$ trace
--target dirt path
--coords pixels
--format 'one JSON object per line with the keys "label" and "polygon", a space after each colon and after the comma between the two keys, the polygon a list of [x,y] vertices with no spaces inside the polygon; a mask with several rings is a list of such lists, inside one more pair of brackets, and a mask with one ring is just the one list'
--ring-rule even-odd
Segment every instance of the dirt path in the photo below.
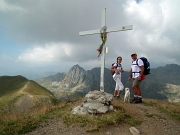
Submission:
{"label": "dirt path", "polygon": [[[136,126],[136,128],[140,131],[141,135],[180,135],[180,121],[178,121],[166,114],[161,112],[155,107],[150,106],[146,106],[143,104],[135,104],[125,103],[122,101],[118,100],[114,100],[112,104],[117,105],[123,107],[128,114],[137,119],[142,121],[142,124]],[[88,133],[85,131],[89,128],[87,127],[81,127],[77,125],[65,126],[67,125],[63,123],[62,119],[56,118],[54,118],[45,123],[41,123],[39,127],[35,130],[27,134],[28,135],[132,135],[129,130],[131,126],[127,124],[113,125],[108,125],[103,131],[99,132],[92,133]]]}
{"label": "dirt path", "polygon": [[22,95],[24,96],[20,98],[14,103],[15,109],[17,112],[21,112],[29,110],[29,108],[33,107],[33,105],[34,107],[36,103],[34,101],[33,96],[28,93],[25,91],[30,83],[29,81],[23,86],[25,87],[20,88],[22,89],[18,91],[17,95],[20,96],[18,95]]}
{"label": "dirt path", "polygon": [[29,81],[23,86],[24,87],[20,89],[18,94],[25,94],[30,96],[32,96],[28,94],[30,93],[25,92],[25,90],[28,86],[30,83],[30,81]]}

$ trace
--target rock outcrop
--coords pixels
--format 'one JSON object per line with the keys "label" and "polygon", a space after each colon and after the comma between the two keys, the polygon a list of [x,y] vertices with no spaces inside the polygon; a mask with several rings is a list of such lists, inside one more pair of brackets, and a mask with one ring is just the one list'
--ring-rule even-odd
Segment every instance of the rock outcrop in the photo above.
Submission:
{"label": "rock outcrop", "polygon": [[105,113],[111,111],[113,111],[113,105],[112,107],[111,102],[113,99],[113,95],[112,95],[108,93],[95,90],[96,91],[91,91],[87,94],[85,95],[85,99],[81,105],[74,108],[72,111],[73,114],[90,114]]}

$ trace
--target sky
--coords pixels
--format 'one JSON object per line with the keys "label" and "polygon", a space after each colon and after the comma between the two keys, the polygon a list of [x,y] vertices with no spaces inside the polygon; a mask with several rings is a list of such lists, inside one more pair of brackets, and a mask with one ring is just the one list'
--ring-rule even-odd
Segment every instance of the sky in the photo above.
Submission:
{"label": "sky", "polygon": [[49,75],[53,75],[59,72],[68,72],[72,66],[77,64],[86,70],[91,70],[92,68],[101,66],[101,58],[98,56],[97,49],[101,43],[100,35],[96,34],[93,35],[79,36],[79,32],[98,29],[101,29],[101,22],[102,10],[106,7],[106,24],[107,28],[123,26],[133,25],[133,30],[123,31],[108,33],[105,46],[108,47],[108,52],[105,56],[105,67],[110,68],[111,64],[115,62],[118,56],[122,56],[122,65],[124,69],[129,72],[132,60],[130,56],[132,52],[136,52],[138,57],[147,57],[153,69],[168,64],[176,64],[180,65],[180,8],[179,10],[180,0],[97,0],[17,0],[0,0],[0,76],[7,75],[22,75],[28,78],[44,77]]}

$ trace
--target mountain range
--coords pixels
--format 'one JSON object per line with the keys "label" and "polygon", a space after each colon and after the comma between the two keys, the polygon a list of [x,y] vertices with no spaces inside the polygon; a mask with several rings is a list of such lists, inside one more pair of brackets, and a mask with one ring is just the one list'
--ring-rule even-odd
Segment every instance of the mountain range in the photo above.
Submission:
{"label": "mountain range", "polygon": [[[79,65],[75,65],[66,73],[58,73],[55,75],[53,75],[46,77],[34,80],[36,82],[46,88],[53,93],[56,98],[61,99],[70,99],[74,97],[81,96],[85,95],[88,92],[94,90],[99,90],[100,78],[100,68],[94,68],[90,70],[85,70],[81,67]],[[146,79],[142,81],[141,86],[142,92],[142,96],[146,98],[151,98],[155,99],[168,101],[173,102],[180,102],[180,66],[176,64],[168,64],[167,66],[151,69],[151,74],[146,76]],[[115,83],[109,70],[109,69],[105,68],[104,73],[105,71],[104,78],[105,78],[104,83],[105,91],[109,93],[113,94]],[[132,81],[130,82],[129,83],[127,79],[130,73],[126,71],[122,73],[122,83],[123,83],[125,87],[129,87],[131,90],[131,97],[133,96],[132,87],[131,89]],[[124,95],[124,91],[123,91],[121,96]]]}

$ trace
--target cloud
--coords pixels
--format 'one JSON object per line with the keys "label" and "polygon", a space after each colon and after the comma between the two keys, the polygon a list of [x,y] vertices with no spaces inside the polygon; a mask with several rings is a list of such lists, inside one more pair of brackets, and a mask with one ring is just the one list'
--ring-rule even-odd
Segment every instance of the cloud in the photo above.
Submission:
{"label": "cloud", "polygon": [[3,12],[21,12],[25,10],[19,6],[11,4],[12,3],[6,3],[7,1],[5,3],[5,0],[0,0],[0,11]]}
{"label": "cloud", "polygon": [[51,63],[59,61],[61,61],[66,57],[70,57],[71,55],[72,49],[71,45],[63,43],[51,43],[43,46],[39,46],[35,45],[34,46],[27,49],[21,54],[18,56],[18,60],[21,61],[29,63],[35,63],[33,64],[40,63],[47,63],[45,62]]}
{"label": "cloud", "polygon": [[[175,55],[179,51],[177,44],[173,44],[177,41],[178,34],[172,28],[178,27],[175,22],[179,20],[172,21],[172,26],[169,18],[176,20],[172,17],[174,12],[171,12],[171,8],[175,12],[176,7],[172,2],[168,1],[142,1],[138,3],[132,0],[128,1],[123,3],[122,6],[123,12],[117,12],[120,14],[118,16],[122,18],[126,18],[126,22],[122,21],[121,24],[133,24],[135,28],[131,31],[112,33],[108,34],[108,39],[106,44],[109,48],[109,54],[106,54],[107,64],[114,60],[117,56],[128,57],[127,61],[132,61],[127,55],[135,51],[141,56],[148,57],[155,65],[159,60],[155,58],[158,57],[160,52],[162,54],[161,58],[161,63],[173,62],[180,63],[175,57],[170,60],[166,54],[174,53]],[[92,63],[88,65],[91,65],[97,66],[96,62],[91,61],[96,61],[100,63],[100,58],[97,58],[96,48],[98,48],[101,41],[98,35],[90,35],[81,37],[77,35],[79,31],[89,30],[98,28],[98,22],[102,21],[96,16],[92,16],[95,18],[94,22],[90,21],[93,25],[86,21],[92,19],[91,15],[85,16],[87,12],[75,14],[67,10],[64,9],[62,10],[68,13],[64,17],[60,12],[60,16],[63,16],[64,19],[59,19],[56,15],[52,15],[51,11],[45,15],[48,17],[43,16],[38,19],[39,22],[45,21],[41,25],[47,27],[43,29],[49,31],[38,34],[45,37],[49,40],[57,41],[54,44],[48,43],[39,45],[39,47],[32,48],[19,56],[19,60],[29,61],[34,62],[46,62],[65,61],[81,63],[80,65],[84,63]],[[119,21],[113,16],[109,16],[109,18],[107,17],[107,21],[112,20],[111,24],[113,28],[112,22],[115,22],[115,26]],[[38,24],[38,30],[42,29],[40,25],[42,23],[32,23],[36,20],[31,20],[31,24]],[[81,5],[75,6],[70,3],[70,7],[77,11],[77,8]],[[168,29],[171,29],[173,36],[167,33]],[[42,11],[48,12],[42,7],[40,13],[40,15]],[[78,18],[81,15],[81,21],[73,18]],[[66,41],[68,43],[59,42],[58,40]],[[83,22],[81,22],[83,18],[87,19]],[[57,23],[57,21],[61,22],[59,26]],[[129,65],[128,62],[125,62],[125,65]],[[33,12],[40,10],[41,9],[37,9]],[[61,34],[68,35],[65,37]],[[69,4],[68,0],[65,4]],[[107,16],[109,12],[107,8]],[[101,13],[99,13],[99,17],[101,17]],[[85,6],[88,3],[84,2]],[[50,25],[53,28],[49,28]],[[51,21],[54,20],[53,24]],[[41,36],[36,37],[41,38]],[[61,26],[65,26],[64,28]],[[30,36],[31,38],[34,36]],[[74,26],[77,25],[78,27]]]}
{"label": "cloud", "polygon": [[[11,3],[11,5],[17,6],[26,11],[27,12],[15,13],[17,12],[11,13],[0,13],[0,17],[4,18],[0,24],[6,26],[6,34],[9,39],[22,44],[36,44],[36,43],[40,44],[54,42],[66,42],[77,43],[77,42],[85,44],[86,40],[79,37],[79,32],[81,31],[101,28],[101,13],[102,9],[106,7],[108,12],[107,13],[107,25],[113,25],[112,20],[113,20],[115,27],[116,25],[120,21],[119,16],[121,16],[121,21],[122,23],[126,20],[121,15],[123,14],[119,8],[122,7],[118,1],[114,1],[112,4],[110,1],[97,1],[93,0],[91,1],[77,0],[79,1],[65,0],[61,1],[57,0],[51,0],[25,1],[19,0],[21,1]],[[118,12],[117,19],[113,17],[114,12]],[[6,6],[10,4],[10,2],[6,2]],[[125,2],[121,1],[122,5]],[[114,3],[117,3],[116,6]]]}
{"label": "cloud", "polygon": [[[37,64],[45,63],[47,64],[55,62],[61,62],[65,61],[70,62],[75,62],[79,63],[83,62],[87,62],[87,57],[89,62],[89,59],[90,56],[92,60],[90,60],[91,61],[95,61],[97,57],[97,50],[96,52],[95,48],[91,48],[91,46],[85,45],[83,47],[80,45],[71,44],[67,43],[50,43],[48,44],[43,45],[45,46],[39,45],[34,45],[23,51],[18,57],[18,61],[24,62],[26,63]],[[93,55],[90,53],[88,52],[92,52],[93,49],[95,55]]]}
{"label": "cloud", "polygon": [[[150,60],[154,62],[154,63],[158,63],[159,61],[165,63],[180,63],[180,62],[177,55],[180,50],[178,46],[179,46],[179,35],[177,31],[180,27],[176,24],[180,23],[180,19],[175,16],[180,14],[180,12],[178,12],[178,3],[180,4],[180,2],[175,1],[177,2],[177,3],[169,1],[170,0],[167,0],[163,1],[142,1],[138,4],[137,4],[133,1],[128,1],[126,6],[125,4],[125,12],[128,16],[132,18],[131,22],[134,22],[134,26],[133,41],[134,39],[136,45],[134,46],[138,48],[139,49],[135,49],[139,52],[143,52],[147,54],[145,55],[150,58]],[[175,54],[174,57],[172,57],[174,53]]]}
{"label": "cloud", "polygon": [[[13,64],[37,67],[44,67],[48,70],[52,68],[61,71],[60,67],[67,70],[73,66],[73,64],[78,64],[86,69],[100,66],[100,57],[98,58],[96,49],[98,48],[101,42],[99,35],[78,36],[80,31],[92,30],[101,28],[101,12],[103,8],[106,8],[106,20],[107,27],[112,27],[128,25],[133,25],[133,30],[129,31],[121,31],[108,34],[106,45],[109,49],[109,53],[105,55],[105,64],[108,69],[112,63],[116,61],[117,56],[122,56],[123,59],[122,64],[125,70],[129,70],[132,61],[130,55],[133,52],[137,52],[138,57],[144,56],[148,58],[152,67],[156,67],[171,63],[180,64],[179,56],[180,58],[180,33],[179,35],[180,27],[180,13],[179,9],[180,1],[178,0],[128,0],[115,0],[111,1],[107,0],[85,0],[74,1],[70,0],[37,0],[39,1],[28,0],[10,1],[0,0],[0,18],[4,18],[0,20],[0,29],[4,35],[0,38],[4,37],[16,45],[11,51],[9,48],[9,57],[13,57],[17,61]],[[17,57],[12,56],[12,51],[16,51]],[[1,53],[3,53],[3,48],[1,48]],[[21,51],[17,50],[22,47]],[[4,46],[8,46],[5,43]]]}

